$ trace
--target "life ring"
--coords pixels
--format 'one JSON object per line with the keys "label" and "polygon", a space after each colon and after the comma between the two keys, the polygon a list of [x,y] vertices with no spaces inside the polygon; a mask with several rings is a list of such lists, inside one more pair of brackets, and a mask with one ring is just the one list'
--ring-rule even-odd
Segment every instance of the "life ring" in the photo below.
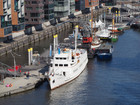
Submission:
{"label": "life ring", "polygon": [[9,87],[9,84],[7,84],[6,87]]}
{"label": "life ring", "polygon": [[81,54],[77,53],[76,52],[76,56],[79,56]]}
{"label": "life ring", "polygon": [[12,87],[14,85],[10,84],[9,87]]}
{"label": "life ring", "polygon": [[69,49],[65,48],[64,47],[63,51],[69,51]]}

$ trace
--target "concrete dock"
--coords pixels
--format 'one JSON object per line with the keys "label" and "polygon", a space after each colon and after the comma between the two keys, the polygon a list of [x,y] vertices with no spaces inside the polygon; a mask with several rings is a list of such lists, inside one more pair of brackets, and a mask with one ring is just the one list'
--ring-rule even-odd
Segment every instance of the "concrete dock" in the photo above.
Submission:
{"label": "concrete dock", "polygon": [[[2,84],[0,84],[0,97],[10,96],[10,95],[22,92],[27,91],[31,89],[34,89],[40,82],[44,81],[45,77],[45,76],[38,72],[42,69],[37,69],[39,70],[31,71],[30,70],[30,74],[29,78],[24,75],[21,77],[8,77],[3,80],[5,82]],[[11,83],[11,87],[7,87],[7,85],[10,85]]]}

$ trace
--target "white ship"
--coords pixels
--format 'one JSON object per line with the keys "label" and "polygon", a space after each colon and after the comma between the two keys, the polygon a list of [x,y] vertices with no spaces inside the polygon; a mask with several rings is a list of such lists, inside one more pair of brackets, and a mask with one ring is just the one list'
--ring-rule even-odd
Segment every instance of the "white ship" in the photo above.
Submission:
{"label": "white ship", "polygon": [[109,39],[111,37],[110,32],[108,29],[103,29],[99,31],[96,33],[96,36],[100,38],[101,39]]}
{"label": "white ship", "polygon": [[[97,21],[93,22],[93,27],[91,28],[98,28],[105,25],[104,24],[100,19],[97,23]],[[89,23],[90,25],[91,27],[91,19]]]}
{"label": "white ship", "polygon": [[[76,27],[75,40],[75,49],[65,48],[62,49],[58,48],[58,51],[56,51],[54,50],[54,55],[52,60],[51,58],[51,64],[49,68],[49,72],[47,73],[47,77],[49,82],[50,88],[53,89],[57,88],[73,80],[80,75],[85,68],[88,62],[87,51],[83,49],[77,49],[76,40],[77,40],[76,35],[78,32],[78,26]],[[55,50],[55,38],[58,36],[54,36],[54,48]]]}

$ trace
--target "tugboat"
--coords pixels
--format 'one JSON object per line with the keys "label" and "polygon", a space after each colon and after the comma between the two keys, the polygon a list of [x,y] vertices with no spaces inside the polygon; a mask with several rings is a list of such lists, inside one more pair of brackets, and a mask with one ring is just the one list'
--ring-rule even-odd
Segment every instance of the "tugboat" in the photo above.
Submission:
{"label": "tugboat", "polygon": [[98,48],[97,55],[98,59],[103,60],[110,60],[112,58],[113,46],[111,45],[103,44]]}
{"label": "tugboat", "polygon": [[[59,87],[73,80],[79,76],[85,68],[88,62],[87,51],[83,49],[77,49],[77,38],[76,36],[78,32],[77,33],[78,29],[78,26],[76,26],[75,39],[75,49],[67,48],[62,48],[58,47],[58,44],[56,44],[57,35],[54,36],[54,52],[53,56],[50,60],[50,64],[49,71],[46,73],[48,81],[49,81],[50,89],[54,89]],[[59,50],[55,51],[56,47]],[[50,51],[51,53],[51,50]]]}
{"label": "tugboat", "polygon": [[102,40],[110,40],[111,36],[110,33],[111,32],[106,29],[102,29],[102,30],[97,32],[96,35],[98,37]]}

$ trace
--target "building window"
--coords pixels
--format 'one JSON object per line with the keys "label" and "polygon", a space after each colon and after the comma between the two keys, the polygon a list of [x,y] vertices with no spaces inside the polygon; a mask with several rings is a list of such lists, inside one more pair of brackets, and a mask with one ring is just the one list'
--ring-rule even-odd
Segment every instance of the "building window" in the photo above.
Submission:
{"label": "building window", "polygon": [[33,8],[31,7],[26,7],[27,10],[33,10]]}
{"label": "building window", "polygon": [[32,4],[37,4],[37,1],[32,1]]}
{"label": "building window", "polygon": [[4,30],[4,35],[7,35],[12,33],[12,28],[10,27],[5,29]]}
{"label": "building window", "polygon": [[22,24],[18,25],[13,25],[13,31],[18,31],[23,30],[25,26],[23,25],[25,24]]}
{"label": "building window", "polygon": [[28,21],[28,19],[25,19],[25,21]]}
{"label": "building window", "polygon": [[40,14],[42,13],[30,13],[30,16],[33,17],[40,17]]}
{"label": "building window", "polygon": [[34,21],[37,21],[37,19],[34,19]]}

